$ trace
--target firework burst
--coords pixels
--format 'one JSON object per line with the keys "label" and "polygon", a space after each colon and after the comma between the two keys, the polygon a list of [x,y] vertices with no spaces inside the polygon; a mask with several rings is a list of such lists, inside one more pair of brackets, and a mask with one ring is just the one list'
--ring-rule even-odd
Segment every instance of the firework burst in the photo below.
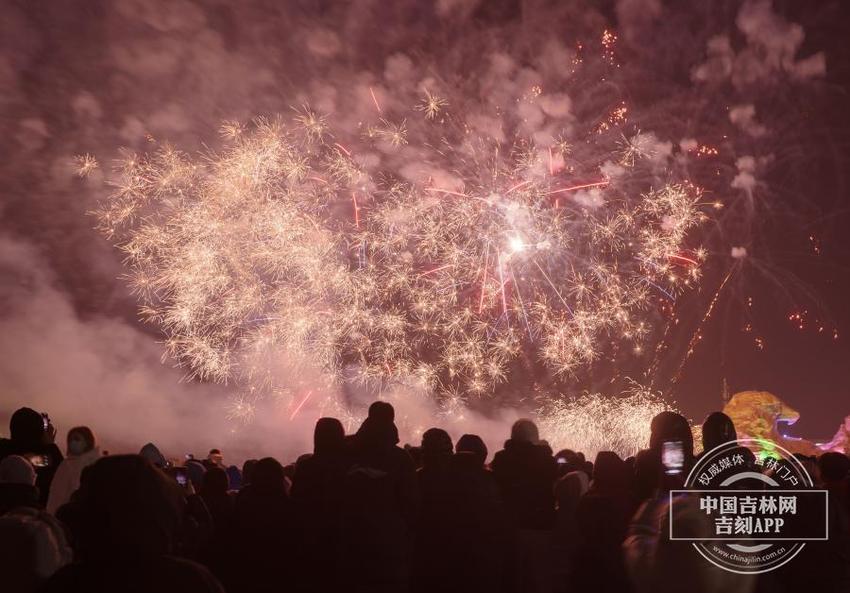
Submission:
{"label": "firework burst", "polygon": [[647,447],[650,439],[650,428],[653,417],[664,410],[677,411],[659,395],[635,385],[622,397],[612,397],[599,394],[586,394],[573,398],[552,398],[538,412],[540,433],[547,439],[554,451],[565,448],[583,452],[591,460],[600,451],[614,451],[625,458]]}
{"label": "firework burst", "polygon": [[[519,135],[510,145],[467,135],[434,148],[427,128],[417,148],[429,170],[454,173],[410,182],[391,169],[366,170],[357,154],[376,144],[398,152],[409,142],[407,125],[377,117],[377,132],[364,134],[353,150],[334,140],[326,117],[304,106],[291,121],[260,118],[248,126],[228,122],[222,128],[227,144],[221,151],[193,158],[167,146],[149,155],[130,155],[122,162],[113,194],[97,213],[103,232],[117,239],[128,260],[131,284],[143,302],[142,315],[164,328],[168,351],[200,379],[249,384],[258,393],[276,388],[272,359],[295,352],[338,378],[344,368],[356,367],[356,377],[367,382],[415,382],[466,398],[487,396],[519,374],[548,376],[552,382],[565,382],[625,345],[637,353],[653,338],[659,300],[670,300],[699,277],[699,246],[688,241],[704,218],[698,189],[686,180],[655,185],[649,142],[643,134],[628,140],[616,176],[603,174],[603,161],[583,172],[564,164],[567,152],[557,153],[558,167],[552,165],[553,147],[541,148]],[[613,160],[623,153],[623,138],[593,133],[594,148]]]}
{"label": "firework burst", "polygon": [[[567,97],[536,82],[512,83],[512,99],[498,88],[490,91],[513,108],[470,106],[463,88],[440,87],[431,82],[396,97],[382,87],[364,86],[356,127],[303,103],[288,116],[223,123],[219,150],[192,157],[166,145],[146,155],[126,155],[119,165],[112,194],[96,212],[101,230],[125,251],[130,283],[140,298],[142,316],[164,330],[167,350],[193,377],[236,385],[231,416],[250,419],[249,404],[270,394],[294,416],[305,406],[324,406],[341,384],[356,383],[380,391],[397,384],[436,393],[442,409],[458,409],[475,401],[523,400],[538,394],[583,390],[589,375],[622,374],[619,363],[652,369],[646,353],[656,352],[678,296],[698,284],[707,252],[700,244],[701,227],[714,205],[701,200],[702,190],[670,159],[670,146],[629,124],[629,106],[619,97],[594,119],[577,126]],[[612,54],[616,37],[607,36],[601,65],[609,70],[619,68]],[[291,390],[291,376],[318,375],[324,383]]]}

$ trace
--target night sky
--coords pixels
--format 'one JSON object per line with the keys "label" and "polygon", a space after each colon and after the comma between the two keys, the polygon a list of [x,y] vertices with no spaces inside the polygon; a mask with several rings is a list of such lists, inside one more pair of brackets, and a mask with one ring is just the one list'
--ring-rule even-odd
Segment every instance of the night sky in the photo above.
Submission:
{"label": "night sky", "polygon": [[[772,391],[801,413],[801,420],[788,433],[811,438],[832,437],[839,419],[850,411],[850,343],[847,339],[850,291],[850,235],[848,231],[848,174],[850,162],[850,113],[847,108],[850,61],[846,39],[850,24],[847,4],[839,3],[776,2],[776,9],[802,25],[807,32],[802,51],[824,51],[828,62],[824,88],[817,95],[791,105],[785,105],[784,126],[803,130],[800,145],[789,147],[790,162],[772,169],[768,178],[772,193],[765,200],[786,200],[803,206],[797,211],[783,213],[783,204],[768,204],[767,211],[775,214],[762,229],[759,241],[770,265],[770,273],[745,275],[746,281],[717,306],[719,315],[706,331],[704,344],[699,347],[677,391],[678,400],[695,414],[711,409],[719,399],[716,395],[725,377],[731,393],[747,389]],[[796,313],[803,315],[805,330],[788,317]],[[748,315],[747,297],[753,296],[752,314]],[[740,331],[749,323],[754,327],[752,333]],[[764,339],[763,350],[755,342],[756,336]]]}
{"label": "night sky", "polygon": [[[309,98],[321,73],[358,77],[380,76],[387,56],[406,51],[418,61],[443,50],[436,38],[463,46],[473,64],[478,43],[495,31],[516,37],[516,55],[545,35],[594,38],[609,26],[619,32],[622,83],[642,127],[656,130],[669,117],[678,118],[668,137],[675,142],[691,129],[703,132],[709,111],[740,103],[752,103],[767,131],[735,143],[728,161],[749,152],[766,157],[757,172],[758,184],[748,205],[740,201],[709,235],[710,260],[699,290],[682,298],[676,309],[681,320],[657,385],[696,421],[720,406],[724,380],[730,391],[771,390],[802,414],[793,434],[815,439],[828,439],[850,410],[850,217],[847,174],[850,169],[850,5],[842,1],[696,2],[629,0],[602,2],[477,2],[473,0],[328,2],[253,0],[249,2],[120,0],[77,3],[8,1],[0,9],[0,101],[3,153],[0,163],[0,358],[0,416],[29,401],[81,422],[107,401],[107,419],[128,430],[142,409],[154,416],[177,410],[162,430],[181,426],[184,416],[201,422],[222,388],[179,383],[181,374],[159,361],[161,333],[137,320],[137,304],[122,278],[121,255],[95,229],[89,212],[109,189],[102,182],[121,146],[143,151],[153,136],[191,151],[216,143],[218,122],[280,112]],[[719,82],[702,103],[680,104],[678,97],[694,97],[693,68],[706,60],[709,40],[726,34],[737,52],[752,43],[736,20],[744,6],[765,8],[754,27],[782,48],[792,22],[801,26],[805,37],[790,52],[798,60],[823,52],[826,71],[790,82],[778,74],[728,92]],[[677,383],[671,379],[692,334],[721,281],[735,267]],[[103,166],[86,179],[74,174],[73,156],[93,153]],[[729,250],[744,245],[749,256],[736,263]],[[730,124],[709,141],[725,147]],[[83,384],[69,396],[69,381]]]}

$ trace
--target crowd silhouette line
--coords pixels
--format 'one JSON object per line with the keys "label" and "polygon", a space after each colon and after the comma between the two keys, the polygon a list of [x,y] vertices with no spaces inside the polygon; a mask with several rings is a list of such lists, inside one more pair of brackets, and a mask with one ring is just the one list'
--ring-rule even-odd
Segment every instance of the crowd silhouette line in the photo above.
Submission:
{"label": "crowd silhouette line", "polygon": [[[809,543],[797,557],[781,569],[760,575],[740,575],[717,568],[697,554],[688,542],[669,540],[666,522],[671,515],[696,532],[704,528],[697,509],[667,493],[679,487],[696,458],[691,427],[683,416],[666,411],[653,418],[648,448],[625,460],[612,451],[600,451],[592,461],[576,450],[552,451],[531,420],[518,419],[502,449],[491,456],[480,436],[466,433],[454,443],[446,431],[437,427],[426,430],[419,445],[401,447],[391,404],[375,401],[357,432],[347,436],[339,419],[323,418],[316,423],[313,450],[286,466],[272,456],[229,467],[221,450],[213,448],[205,458],[174,465],[150,442],[137,454],[107,455],[99,449],[94,431],[84,425],[68,430],[65,455],[55,443],[56,432],[46,414],[22,407],[10,419],[10,438],[0,440],[0,586],[6,592],[123,592],[238,593],[282,592],[491,593],[654,592],[850,592],[850,458],[838,452],[815,457],[798,456],[820,487],[829,490],[829,540]],[[735,439],[735,427],[728,417],[716,411],[704,422],[702,436],[704,449]],[[666,472],[661,451],[671,440],[681,447],[681,472]],[[752,471],[765,471],[750,453],[747,461]]]}

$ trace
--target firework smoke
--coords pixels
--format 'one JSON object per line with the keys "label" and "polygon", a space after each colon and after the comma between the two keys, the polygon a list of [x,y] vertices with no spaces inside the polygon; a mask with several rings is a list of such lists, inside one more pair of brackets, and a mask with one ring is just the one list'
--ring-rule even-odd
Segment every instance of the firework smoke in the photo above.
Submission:
{"label": "firework smoke", "polygon": [[[363,383],[419,383],[443,396],[488,397],[503,383],[516,392],[546,373],[560,382],[593,369],[593,361],[623,348],[640,353],[653,338],[660,300],[667,306],[677,292],[697,279],[705,251],[686,242],[703,217],[699,190],[686,180],[654,187],[652,182],[672,176],[672,170],[658,171],[649,134],[627,138],[607,120],[604,135],[595,121],[589,138],[565,139],[543,148],[522,135],[506,142],[470,132],[462,120],[456,145],[445,126],[421,126],[422,138],[407,137],[408,125],[388,123],[376,100],[376,124],[364,123],[361,142],[341,144],[324,116],[302,107],[291,123],[259,119],[248,129],[228,123],[222,131],[235,142],[201,162],[168,147],[146,156],[129,155],[122,163],[115,191],[96,213],[103,231],[118,241],[131,269],[130,282],[142,301],[142,314],[165,330],[168,350],[198,378],[233,384],[253,400],[282,391],[274,360],[309,360],[336,383],[349,367]],[[409,182],[400,174],[412,165],[397,148],[409,144],[431,173]],[[231,415],[248,419],[254,406],[240,394]],[[621,165],[616,177],[604,177],[602,169],[617,159]],[[536,86],[530,105],[546,104],[543,92]],[[581,164],[599,181],[581,183]],[[289,405],[302,408],[305,396],[294,392]],[[568,121],[554,121],[553,129],[566,129]],[[572,142],[590,154],[573,154]],[[445,171],[439,186],[432,172]],[[449,173],[456,181],[445,188]]]}
{"label": "firework smoke", "polygon": [[[655,1],[620,1],[609,15],[580,3],[443,2],[361,3],[324,9],[246,2],[235,8],[123,0],[95,12],[7,7],[0,76],[6,84],[4,136],[16,144],[17,155],[1,164],[10,183],[1,220],[16,242],[38,245],[32,266],[53,269],[62,320],[3,292],[28,317],[1,335],[4,385],[15,386],[4,402],[15,408],[22,394],[67,411],[65,380],[50,387],[22,373],[16,352],[31,352],[26,335],[39,336],[41,318],[66,331],[66,339],[47,341],[54,355],[41,357],[44,376],[66,372],[49,364],[75,348],[92,356],[76,359],[81,372],[153,376],[146,389],[91,384],[73,397],[83,403],[116,401],[101,420],[104,431],[121,409],[142,410],[152,399],[166,402],[155,415],[171,418],[157,427],[175,447],[184,445],[181,399],[203,402],[196,430],[221,432],[245,418],[260,443],[279,425],[300,441],[319,412],[346,415],[355,424],[362,404],[377,395],[409,404],[411,434],[439,414],[476,423],[476,408],[504,422],[515,416],[501,405],[536,410],[557,396],[584,392],[618,394],[631,376],[648,381],[677,369],[715,287],[737,261],[742,263],[729,288],[765,257],[754,240],[763,217],[762,196],[771,167],[790,168],[782,147],[794,143],[776,123],[786,111],[777,97],[825,72],[823,54],[801,57],[802,29],[774,13],[767,2],[728,3],[718,7],[663,7]],[[129,340],[145,352],[158,352],[164,335],[166,352],[201,381],[179,384],[169,367],[106,357]],[[121,248],[128,267],[91,230],[91,210]],[[150,324],[140,331],[132,310],[137,297]],[[128,146],[114,174],[115,146]],[[59,38],[45,22],[66,24]]]}

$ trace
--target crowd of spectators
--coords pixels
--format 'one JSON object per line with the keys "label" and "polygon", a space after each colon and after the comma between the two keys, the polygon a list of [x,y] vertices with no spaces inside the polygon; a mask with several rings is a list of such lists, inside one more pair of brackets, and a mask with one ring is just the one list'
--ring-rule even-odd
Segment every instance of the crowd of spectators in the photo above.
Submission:
{"label": "crowd of spectators", "polygon": [[[792,563],[763,575],[743,575],[721,570],[698,555],[690,543],[669,540],[666,520],[673,515],[686,522],[693,510],[669,496],[696,459],[691,428],[683,416],[665,411],[653,420],[648,448],[627,459],[605,450],[591,460],[575,450],[552,451],[531,420],[517,420],[503,448],[491,457],[481,437],[467,433],[454,442],[440,427],[424,431],[420,445],[400,447],[392,405],[376,401],[356,434],[347,435],[338,419],[320,418],[315,427],[313,451],[286,465],[271,457],[245,461],[241,468],[226,465],[223,453],[215,448],[203,459],[173,464],[151,443],[136,454],[109,454],[99,449],[94,432],[86,426],[69,429],[65,456],[54,442],[56,433],[47,416],[23,407],[12,415],[9,439],[0,439],[0,590],[12,592],[230,592],[234,593],[339,591],[405,593],[476,592],[532,593],[689,591],[696,592],[850,591],[850,527],[850,458],[838,452],[799,458],[812,474],[818,486],[829,490],[829,540],[809,543]],[[701,432],[705,450],[736,437],[731,419],[718,412],[708,417]],[[661,447],[668,441],[681,445],[682,472],[664,472]]]}

